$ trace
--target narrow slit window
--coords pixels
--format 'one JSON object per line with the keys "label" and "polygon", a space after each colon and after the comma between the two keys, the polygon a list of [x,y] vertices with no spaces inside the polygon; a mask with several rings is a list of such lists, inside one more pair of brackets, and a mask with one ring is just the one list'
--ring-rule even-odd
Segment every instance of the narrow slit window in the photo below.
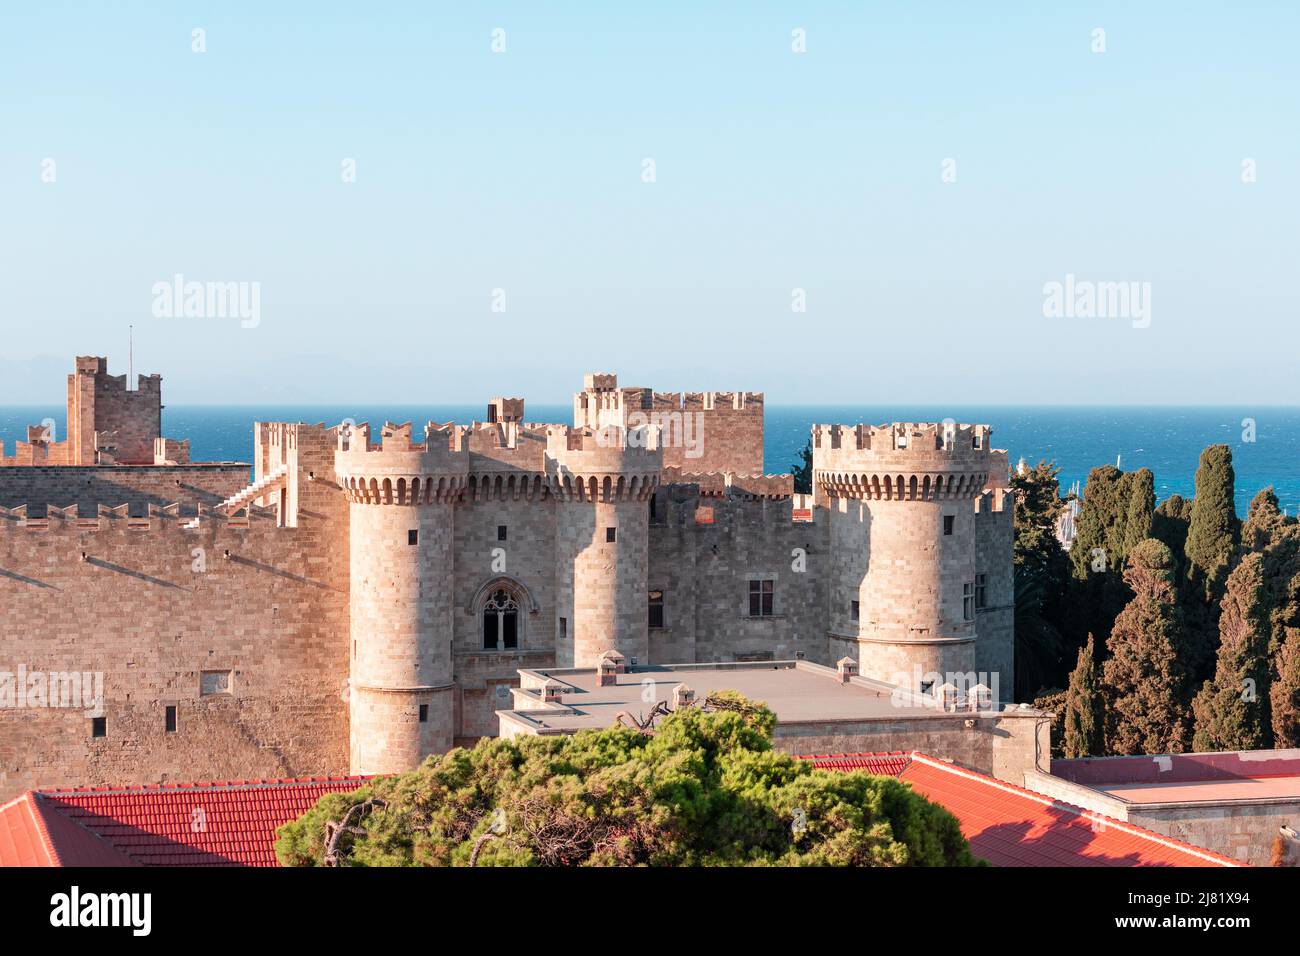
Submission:
{"label": "narrow slit window", "polygon": [[649,591],[648,606],[648,626],[652,629],[662,629],[664,625],[664,600],[662,590]]}
{"label": "narrow slit window", "polygon": [[168,704],[165,708],[165,732],[170,733],[175,733],[177,729],[177,706]]}

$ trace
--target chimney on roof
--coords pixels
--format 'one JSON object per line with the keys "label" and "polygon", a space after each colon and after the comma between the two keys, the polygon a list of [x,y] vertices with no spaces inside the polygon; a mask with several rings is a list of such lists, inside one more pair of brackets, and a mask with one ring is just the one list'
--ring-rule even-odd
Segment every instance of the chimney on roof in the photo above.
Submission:
{"label": "chimney on roof", "polygon": [[673,695],[672,699],[673,709],[676,710],[693,705],[695,701],[695,694],[694,690],[684,683],[676,685],[673,689]]}
{"label": "chimney on roof", "polygon": [[544,703],[557,703],[562,702],[563,694],[563,689],[561,684],[557,681],[548,678],[541,686],[541,698]]}
{"label": "chimney on roof", "polygon": [[617,674],[626,673],[625,657],[616,650],[610,648],[602,657],[598,665],[598,686],[611,686],[617,683]]}
{"label": "chimney on roof", "polygon": [[846,656],[837,662],[837,673],[842,684],[847,684],[853,676],[856,676],[858,672],[858,663],[851,658]]}
{"label": "chimney on roof", "polygon": [[978,684],[970,688],[967,702],[969,709],[973,712],[990,709],[992,702],[992,696],[991,689],[987,686],[983,684]]}

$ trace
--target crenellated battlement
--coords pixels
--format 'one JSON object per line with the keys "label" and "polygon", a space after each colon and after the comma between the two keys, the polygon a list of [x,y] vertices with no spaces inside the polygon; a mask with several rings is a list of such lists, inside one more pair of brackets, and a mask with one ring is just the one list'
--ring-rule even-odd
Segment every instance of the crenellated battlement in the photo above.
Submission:
{"label": "crenellated battlement", "polygon": [[655,426],[641,426],[626,429],[615,426],[598,429],[553,426],[548,429],[548,441],[545,466],[551,492],[562,500],[646,500],[658,485],[663,461],[659,429]]}
{"label": "crenellated battlement", "polygon": [[149,504],[145,515],[132,515],[129,504],[114,506],[99,504],[92,513],[82,514],[78,504],[66,506],[46,505],[46,516],[30,516],[31,506],[23,505],[12,508],[0,507],[0,531],[47,532],[99,532],[117,529],[145,532],[175,531],[194,532],[216,526],[233,529],[247,529],[252,521],[265,521],[269,529],[277,525],[275,509],[253,505],[247,507],[242,514],[229,516],[201,505],[195,506],[181,501],[164,505]]}
{"label": "crenellated battlement", "polygon": [[986,425],[905,422],[874,426],[816,425],[813,429],[814,482],[828,497],[879,500],[927,500],[972,499],[990,485],[1006,484],[999,472],[1006,469],[1006,451],[991,449],[991,428]]}
{"label": "crenellated battlement", "polygon": [[736,475],[729,473],[690,473],[674,467],[664,468],[663,485],[688,485],[696,487],[701,497],[725,497],[749,500],[789,500],[794,494],[794,478],[791,474],[775,475]]}

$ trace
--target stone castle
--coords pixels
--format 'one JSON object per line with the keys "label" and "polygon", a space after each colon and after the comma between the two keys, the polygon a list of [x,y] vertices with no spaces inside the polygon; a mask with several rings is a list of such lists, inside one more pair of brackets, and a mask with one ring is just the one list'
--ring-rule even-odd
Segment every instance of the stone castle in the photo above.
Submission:
{"label": "stone castle", "polygon": [[463,425],[254,423],[253,463],[190,461],[189,443],[161,437],[161,377],[109,376],[104,358],[79,357],[68,384],[68,436],[35,425],[9,456],[0,444],[0,802],[35,787],[399,771],[457,744],[494,734],[522,670],[596,666],[612,650],[632,664],[852,660],[862,675],[924,692],[949,673],[991,675],[1005,694],[1013,685],[1012,495],[1006,452],[993,449],[988,426],[947,424],[815,425],[812,494],[796,494],[792,475],[763,475],[764,400],[762,393],[664,393],[619,386],[613,374],[587,375],[570,424],[525,424],[522,398],[493,398],[484,422]]}

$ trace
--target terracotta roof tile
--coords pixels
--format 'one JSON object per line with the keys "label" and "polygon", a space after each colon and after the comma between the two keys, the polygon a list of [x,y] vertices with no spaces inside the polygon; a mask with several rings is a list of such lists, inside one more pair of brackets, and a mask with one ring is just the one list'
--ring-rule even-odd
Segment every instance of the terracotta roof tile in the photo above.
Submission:
{"label": "terracotta roof tile", "polygon": [[239,781],[112,788],[83,788],[31,792],[0,808],[0,865],[277,866],[273,848],[278,827],[300,816],[327,792],[350,792],[367,782],[367,777],[312,778]]}
{"label": "terracotta roof tile", "polygon": [[946,807],[958,820],[974,854],[998,866],[1241,866],[1236,860],[1101,814],[1087,811],[1006,782],[920,753],[805,755],[818,768],[846,771],[858,770],[894,776],[910,784],[918,793]]}

